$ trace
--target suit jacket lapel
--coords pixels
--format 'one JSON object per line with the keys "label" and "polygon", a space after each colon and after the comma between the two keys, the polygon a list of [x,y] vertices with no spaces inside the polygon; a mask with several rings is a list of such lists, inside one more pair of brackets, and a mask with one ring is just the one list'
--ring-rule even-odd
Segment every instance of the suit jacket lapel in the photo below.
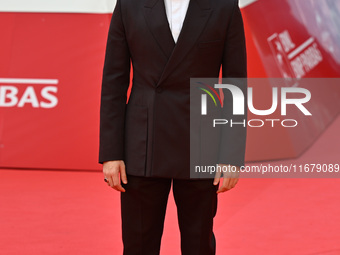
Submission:
{"label": "suit jacket lapel", "polygon": [[[211,12],[209,0],[190,0],[190,1],[185,19],[183,23],[182,29],[178,38],[176,46],[173,50],[168,62],[158,83],[159,84],[163,82],[180,62],[181,62],[189,51],[194,45],[203,30]],[[169,29],[171,37],[172,35]],[[165,1],[161,0],[159,1]]]}
{"label": "suit jacket lapel", "polygon": [[146,0],[144,7],[144,13],[147,24],[159,46],[162,50],[168,60],[157,86],[165,80],[176,66],[179,64],[196,42],[204,27],[210,15],[211,10],[210,8],[210,0],[190,0],[186,16],[176,45],[175,43],[168,22],[165,9],[164,0]]}
{"label": "suit jacket lapel", "polygon": [[146,0],[144,7],[144,13],[147,24],[159,46],[167,58],[171,58],[170,57],[175,46],[175,44],[169,25],[167,18],[165,9],[164,0]]}

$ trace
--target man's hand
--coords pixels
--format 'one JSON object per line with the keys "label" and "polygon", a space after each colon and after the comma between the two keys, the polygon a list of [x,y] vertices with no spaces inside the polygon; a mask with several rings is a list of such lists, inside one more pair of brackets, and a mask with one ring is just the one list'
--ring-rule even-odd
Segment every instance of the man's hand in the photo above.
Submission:
{"label": "man's hand", "polygon": [[229,171],[223,171],[223,177],[221,178],[221,171],[218,171],[216,172],[213,184],[218,186],[220,179],[224,179],[223,180],[222,184],[219,188],[217,192],[218,193],[222,193],[231,189],[234,188],[237,183],[239,179],[240,167],[224,165],[223,164],[219,164],[219,166],[223,169],[224,166],[226,168],[224,169],[229,169]]}
{"label": "man's hand", "polygon": [[114,189],[118,191],[125,192],[125,190],[121,185],[120,178],[124,184],[127,184],[127,178],[126,174],[124,161],[120,160],[116,160],[114,161],[108,161],[103,163],[103,170],[104,176],[107,180],[108,184]]}

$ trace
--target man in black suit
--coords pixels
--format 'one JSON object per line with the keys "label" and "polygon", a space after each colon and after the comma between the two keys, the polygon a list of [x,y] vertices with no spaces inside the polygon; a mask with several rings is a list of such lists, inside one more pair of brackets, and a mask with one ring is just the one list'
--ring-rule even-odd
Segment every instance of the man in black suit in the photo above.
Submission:
{"label": "man in black suit", "polygon": [[[186,0],[179,1],[163,0],[118,0],[113,14],[109,31],[103,75],[100,118],[100,145],[99,162],[103,164],[104,176],[110,186],[121,193],[122,228],[124,255],[154,255],[159,254],[162,233],[168,195],[172,183],[175,201],[177,206],[179,225],[181,233],[181,249],[183,255],[215,255],[215,239],[213,233],[213,221],[217,205],[217,193],[227,191],[236,185],[238,178],[224,178],[222,184],[218,190],[219,176],[214,179],[190,179],[189,167],[190,163],[190,123],[190,77],[218,77],[222,65],[222,77],[246,77],[246,55],[243,23],[237,0]],[[226,157],[226,163],[239,167],[243,165],[245,146],[245,128],[238,134],[244,138],[231,145],[232,151]],[[131,95],[127,104],[127,91],[129,84],[131,63],[133,68],[133,75]],[[237,158],[230,156],[236,154],[241,155]],[[246,94],[245,88],[241,89]]]}

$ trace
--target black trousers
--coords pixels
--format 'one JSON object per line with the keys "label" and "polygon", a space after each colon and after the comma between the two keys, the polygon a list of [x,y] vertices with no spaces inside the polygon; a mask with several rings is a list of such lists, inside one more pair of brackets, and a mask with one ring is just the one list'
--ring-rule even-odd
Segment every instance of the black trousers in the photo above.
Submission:
{"label": "black trousers", "polygon": [[181,236],[181,247],[182,255],[215,255],[215,238],[213,232],[213,219],[216,213],[217,205],[217,196],[216,192],[218,187],[213,185],[213,179],[188,179],[190,180],[160,178],[142,177],[128,175],[128,184],[122,184],[127,192],[121,194],[122,233],[124,248],[123,255],[158,255],[160,252],[160,246],[168,197],[171,186],[173,183],[173,193],[177,209],[178,219]]}

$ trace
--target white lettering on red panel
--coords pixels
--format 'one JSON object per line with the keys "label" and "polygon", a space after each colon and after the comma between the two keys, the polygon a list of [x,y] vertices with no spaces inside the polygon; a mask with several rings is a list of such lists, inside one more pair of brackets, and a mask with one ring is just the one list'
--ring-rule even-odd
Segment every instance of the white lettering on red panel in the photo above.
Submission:
{"label": "white lettering on red panel", "polygon": [[0,107],[17,107],[22,108],[22,107],[45,108],[55,108],[58,104],[58,96],[57,98],[58,87],[56,86],[60,82],[56,79],[29,79],[7,78],[0,78]]}

